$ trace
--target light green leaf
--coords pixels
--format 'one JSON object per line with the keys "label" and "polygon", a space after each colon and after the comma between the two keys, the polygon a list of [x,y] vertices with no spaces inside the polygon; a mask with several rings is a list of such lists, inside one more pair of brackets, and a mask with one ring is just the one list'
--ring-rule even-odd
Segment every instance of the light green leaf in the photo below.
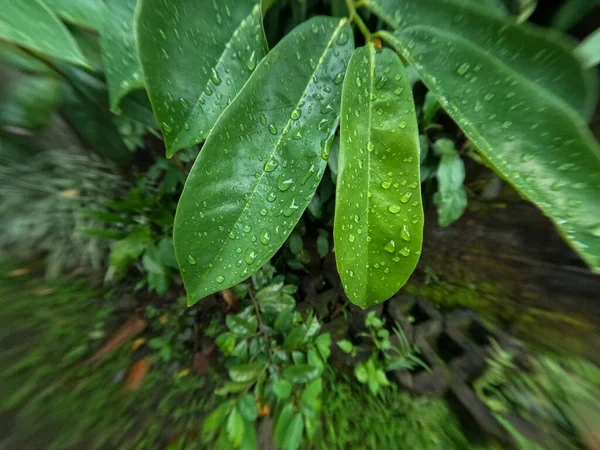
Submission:
{"label": "light green leaf", "polygon": [[350,61],[342,95],[341,135],[334,228],[335,251],[338,270],[346,293],[351,302],[363,308],[385,301],[404,285],[415,268],[421,251],[423,227],[423,215],[419,177],[419,148],[418,129],[411,89],[399,57],[389,49],[377,51],[372,43],[355,51]]}
{"label": "light green leaf", "polygon": [[240,91],[267,51],[267,47],[262,25],[260,0],[172,0],[168,2],[161,0],[140,0],[137,25],[139,55],[146,84],[154,111],[164,135],[168,157],[183,148],[202,142],[207,137],[220,115]]}
{"label": "light green leaf", "polygon": [[314,410],[318,410],[321,404],[320,397],[322,390],[322,379],[316,379],[306,386],[305,390],[302,393],[300,399],[303,407],[308,408]]}
{"label": "light green leaf", "polygon": [[105,5],[102,0],[45,0],[45,2],[59,17],[68,22],[81,27],[96,31],[100,29],[105,12]]}
{"label": "light green leaf", "polygon": [[559,8],[554,15],[551,22],[551,26],[565,32],[575,25],[587,15],[595,8],[600,5],[600,0],[564,0]]}
{"label": "light green leaf", "polygon": [[331,335],[328,333],[324,333],[320,335],[315,339],[315,345],[324,362],[327,361],[331,353],[330,347],[331,345]]}
{"label": "light green leaf", "polygon": [[[504,25],[503,39],[505,55],[496,44],[479,46],[476,41],[470,41],[455,28],[443,26],[443,21],[434,25],[407,26],[393,34],[383,32],[383,37],[399,49],[404,57],[417,68],[422,79],[494,169],[551,218],[567,241],[595,271],[600,271],[600,220],[597,213],[600,209],[600,148],[579,115],[564,102],[578,100],[585,91],[580,89],[586,82],[581,78],[576,82],[578,68],[563,53],[563,47],[540,35],[540,30],[528,27],[519,28]],[[494,30],[500,24],[487,17],[481,17],[478,24],[486,23],[485,28],[478,25],[477,30]],[[456,16],[451,1],[436,2],[438,12],[448,11],[450,17]],[[474,12],[462,14],[462,27],[466,28]],[[545,52],[523,60],[533,50]],[[580,93],[572,97],[565,92],[566,88]],[[401,3],[420,9],[410,0]],[[393,10],[385,12],[386,17],[395,17]],[[535,72],[540,76],[537,83],[533,81]],[[548,84],[550,74],[556,82]],[[492,33],[491,37],[495,42],[499,36]],[[551,93],[562,95],[563,100]],[[400,15],[404,9],[397,9]]]}
{"label": "light green leaf", "polygon": [[337,341],[337,345],[346,353],[350,353],[353,351],[354,347],[352,343],[348,340],[339,340],[341,341]]}
{"label": "light green leaf", "polygon": [[235,382],[241,383],[251,381],[256,379],[262,370],[262,366],[259,364],[239,364],[241,365],[232,366],[229,370],[229,375],[231,379]]}
{"label": "light green leaf", "polygon": [[258,416],[259,412],[256,402],[254,398],[251,394],[247,394],[237,400],[237,408],[241,416],[246,420],[251,422],[255,421]]}
{"label": "light green leaf", "polygon": [[205,436],[209,439],[213,437],[221,428],[224,423],[227,416],[227,411],[229,406],[229,402],[224,402],[219,405],[216,409],[207,416],[203,423],[202,431]]}
{"label": "light green leaf", "polygon": [[244,435],[244,431],[245,425],[244,421],[237,408],[233,408],[228,417],[226,427],[227,435],[230,441],[234,448],[237,448],[241,443],[243,439]]}
{"label": "light green leaf", "polygon": [[304,423],[302,415],[300,413],[296,413],[291,420],[287,428],[286,433],[281,446],[282,450],[297,450],[300,446],[301,441],[304,428]]}
{"label": "light green leaf", "polygon": [[306,383],[315,379],[319,374],[318,369],[308,364],[298,364],[286,368],[283,373],[283,376],[289,381],[293,383]]}
{"label": "light green leaf", "polygon": [[250,424],[246,423],[244,436],[239,448],[241,450],[257,450],[257,438],[255,428]]}
{"label": "light green leaf", "polygon": [[[341,86],[345,70],[345,63],[353,47],[352,31],[347,21],[316,16],[304,23],[283,38],[256,68],[248,83],[220,118],[195,163],[185,185],[177,210],[174,228],[174,240],[176,252],[190,304],[211,293],[233,286],[248,277],[272,257],[291,232],[312,197],[325,169],[326,161],[321,156],[321,148],[332,136],[338,123]],[[279,107],[273,108],[275,98]]]}
{"label": "light green leaf", "polygon": [[40,0],[0,0],[0,38],[15,43],[35,52],[83,66],[88,66],[80,50],[67,29],[50,8]]}
{"label": "light green leaf", "polygon": [[273,437],[275,443],[277,447],[282,447],[284,441],[288,433],[287,432],[288,429],[293,416],[294,416],[293,405],[292,403],[287,403],[283,408],[278,416]]}
{"label": "light green leaf", "polygon": [[[414,59],[417,53],[408,47],[415,34],[431,36],[428,31],[433,31],[438,41],[430,58],[442,51],[448,53],[448,59],[462,60],[453,71],[455,76],[458,69],[464,63],[471,63],[471,75],[478,62],[474,60],[467,61],[462,51],[450,52],[450,48],[458,50],[455,45],[468,45],[474,53],[485,52],[484,58],[502,66],[507,73],[515,72],[524,81],[534,84],[538,90],[544,90],[561,98],[584,117],[590,117],[594,110],[598,99],[597,80],[595,73],[584,69],[572,52],[575,44],[565,36],[553,30],[544,29],[528,24],[517,25],[513,20],[480,8],[465,6],[454,0],[366,0],[367,5],[390,26],[399,29],[394,33],[397,46],[405,48],[402,52],[403,56],[412,54],[411,60],[422,78],[424,69]],[[459,77],[465,83],[470,81]],[[484,83],[479,76],[479,82]]]}
{"label": "light green leaf", "polygon": [[225,356],[231,355],[235,348],[236,339],[234,335],[230,332],[226,332],[219,335],[216,340],[216,344]]}
{"label": "light green leaf", "polygon": [[581,58],[584,63],[584,66],[590,68],[600,63],[600,28],[599,28],[587,37],[576,49],[576,54]]}
{"label": "light green leaf", "polygon": [[291,394],[292,389],[292,385],[288,380],[281,379],[274,383],[272,389],[276,396],[281,400],[286,400]]}
{"label": "light green leaf", "polygon": [[103,18],[103,23],[100,40],[110,100],[111,111],[117,113],[120,100],[132,90],[139,89],[144,87],[139,60],[137,55],[134,28],[134,17],[137,0],[108,0],[106,4],[106,12]]}
{"label": "light green leaf", "polygon": [[438,181],[438,190],[434,196],[434,201],[438,209],[438,222],[441,227],[445,227],[450,225],[461,217],[467,205],[467,197],[463,185],[465,177],[465,169],[464,164],[454,146],[453,142],[447,139],[441,139],[435,142],[436,151],[441,157],[438,169],[436,174]]}

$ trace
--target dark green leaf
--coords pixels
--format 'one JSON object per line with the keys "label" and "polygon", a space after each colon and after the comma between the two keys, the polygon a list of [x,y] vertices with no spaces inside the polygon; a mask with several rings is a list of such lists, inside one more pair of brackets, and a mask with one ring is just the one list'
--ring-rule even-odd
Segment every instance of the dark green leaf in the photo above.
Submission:
{"label": "dark green leaf", "polygon": [[24,75],[17,78],[3,89],[0,98],[0,123],[4,127],[34,131],[38,131],[46,126],[60,101],[60,88],[59,83],[55,77],[47,76],[28,76]]}
{"label": "dark green leaf", "polygon": [[275,331],[284,332],[288,330],[293,326],[294,322],[294,318],[295,312],[293,308],[290,307],[286,308],[278,315],[274,325]]}
{"label": "dark green leaf", "polygon": [[293,383],[306,383],[315,379],[319,375],[319,371],[314,367],[310,365],[306,364],[298,364],[286,368],[283,373],[283,376],[289,381]]}
{"label": "dark green leaf", "polygon": [[84,57],[68,30],[49,7],[40,0],[0,0],[0,38],[15,43],[28,49],[45,55],[87,67]]}
{"label": "dark green leaf", "polygon": [[[425,83],[460,126],[492,167],[551,218],[567,241],[595,271],[600,271],[600,221],[596,212],[600,209],[598,192],[600,168],[600,147],[586,127],[584,121],[565,101],[582,113],[594,105],[596,97],[589,90],[589,83],[579,64],[552,32],[524,26],[517,27],[494,18],[468,11],[457,10],[449,0],[434,3],[439,16],[435,23],[405,27],[394,34],[384,33],[383,37],[399,49],[404,57],[416,67]],[[422,14],[431,0],[420,1],[419,6],[412,0],[401,2],[414,10],[405,17],[419,20],[412,13],[417,10]],[[391,8],[385,14],[393,19],[395,10],[403,17],[404,9]],[[462,18],[459,28],[448,23],[457,15]],[[489,43],[476,44],[486,36]],[[477,25],[470,26],[472,20],[477,20]],[[382,4],[388,0],[377,0]]]}
{"label": "dark green leaf", "polygon": [[341,141],[338,171],[334,234],[336,261],[344,288],[351,302],[363,308],[387,300],[403,286],[415,268],[421,251],[423,226],[423,213],[419,180],[419,151],[418,130],[411,90],[399,57],[388,49],[377,51],[372,43],[365,47],[356,50],[349,63],[342,99]]}
{"label": "dark green leaf", "polygon": [[256,420],[258,416],[259,412],[256,402],[255,398],[250,394],[246,394],[237,401],[237,408],[241,416],[247,421],[252,422]]}
{"label": "dark green leaf", "polygon": [[229,370],[229,375],[232,380],[239,383],[251,381],[255,380],[261,372],[262,368],[261,364],[242,364],[231,367]]}
{"label": "dark green leaf", "polygon": [[137,0],[108,0],[106,4],[107,12],[101,34],[102,57],[104,62],[109,93],[111,110],[117,113],[120,100],[132,90],[145,87],[137,54],[134,30],[134,17]]}
{"label": "dark green leaf", "polygon": [[220,430],[225,422],[227,415],[227,411],[229,406],[229,402],[226,402],[219,405],[211,414],[207,416],[203,423],[202,431],[205,436],[210,439]]}
{"label": "dark green leaf", "polygon": [[467,197],[463,184],[465,177],[465,169],[464,164],[458,153],[455,149],[453,141],[445,139],[436,140],[436,151],[442,155],[436,175],[438,180],[438,190],[434,196],[434,201],[438,209],[438,222],[441,227],[445,227],[450,225],[461,217],[467,206]]}
{"label": "dark green leaf", "polygon": [[52,69],[51,69],[36,57],[12,44],[0,41],[0,61],[10,66],[15,67],[26,72],[39,73],[49,75],[55,75]]}
{"label": "dark green leaf", "polygon": [[220,115],[236,96],[267,51],[262,25],[260,0],[172,0],[168,2],[161,0],[142,0],[139,9],[137,32],[140,59],[146,84],[154,110],[164,135],[168,157],[183,148],[202,142],[208,135]]}
{"label": "dark green leaf", "polygon": [[292,390],[292,384],[286,380],[282,379],[277,381],[273,384],[273,391],[277,397],[281,400],[285,400],[290,397]]}
{"label": "dark green leaf", "polygon": [[[432,85],[431,76],[447,70],[455,81],[463,85],[459,98],[468,87],[468,82],[485,85],[486,92],[479,92],[472,86],[471,98],[477,96],[479,101],[496,86],[493,81],[511,77],[502,88],[505,94],[511,91],[510,83],[518,79],[527,84],[535,84],[536,91],[546,91],[561,98],[584,117],[589,117],[594,110],[597,102],[597,80],[594,72],[585,70],[572,52],[573,43],[557,32],[527,24],[516,25],[512,20],[475,7],[468,7],[452,0],[366,0],[367,5],[389,25],[399,29],[394,34],[392,45],[401,48],[403,56],[410,60],[428,86],[437,95],[444,108],[449,108],[440,96],[441,84]],[[502,76],[496,73],[491,79],[482,74],[474,75],[475,67],[490,65],[501,66]],[[445,64],[439,67],[430,66],[417,59],[426,46],[429,52],[428,60],[435,60],[438,64],[442,62],[441,55],[446,55]],[[437,40],[434,46],[427,46],[424,40]],[[453,91],[444,91],[444,99],[451,95]],[[451,61],[456,65],[451,68],[445,66]],[[517,103],[517,97],[511,99],[510,105]],[[465,75],[477,76],[474,82]],[[496,94],[495,103],[503,99]],[[488,117],[477,110],[478,116]],[[387,33],[382,33],[385,39],[389,38]],[[469,102],[469,109],[476,107]]]}
{"label": "dark green leaf", "polygon": [[564,0],[561,5],[554,15],[551,22],[551,26],[563,31],[567,31],[575,25],[600,4],[599,0]]}
{"label": "dark green leaf", "polygon": [[[288,34],[261,62],[244,88],[222,115],[198,157],[188,178],[178,206],[174,229],[174,242],[190,304],[211,293],[235,285],[249,276],[273,256],[288,236],[312,197],[325,169],[326,161],[320,156],[320,145],[330,139],[338,123],[341,85],[345,70],[344,63],[353,46],[352,31],[347,21],[316,16]],[[275,98],[281,107],[276,109],[270,104]]]}
{"label": "dark green leaf", "polygon": [[234,448],[237,448],[241,443],[243,439],[244,435],[244,431],[245,425],[244,421],[242,417],[236,407],[230,413],[226,425],[227,435],[230,441]]}
{"label": "dark green leaf", "polygon": [[290,333],[285,336],[283,347],[288,350],[296,349],[301,345],[307,340],[306,336],[307,330],[305,325],[301,325],[293,328]]}
{"label": "dark green leaf", "polygon": [[81,27],[96,31],[100,29],[105,13],[105,6],[102,0],[45,0],[45,3],[59,16],[65,21]]}

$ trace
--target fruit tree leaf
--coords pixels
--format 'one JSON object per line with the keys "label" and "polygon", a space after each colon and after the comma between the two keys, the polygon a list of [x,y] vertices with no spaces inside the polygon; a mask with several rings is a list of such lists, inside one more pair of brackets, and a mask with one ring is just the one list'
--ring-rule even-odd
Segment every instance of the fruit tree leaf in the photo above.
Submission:
{"label": "fruit tree leaf", "polygon": [[45,2],[59,17],[68,22],[81,27],[96,31],[100,29],[105,12],[105,6],[102,0],[45,0]]}
{"label": "fruit tree leaf", "polygon": [[251,275],[273,256],[287,238],[310,201],[325,170],[327,155],[320,152],[331,138],[338,124],[341,89],[347,59],[353,47],[352,32],[346,20],[316,17],[302,24],[285,37],[261,62],[244,88],[219,119],[195,163],[186,182],[177,210],[174,228],[174,242],[177,256],[190,304],[211,293],[233,286]]}
{"label": "fruit tree leaf", "polygon": [[416,266],[422,247],[423,215],[419,178],[419,142],[417,122],[411,88],[399,57],[389,49],[377,51],[372,43],[355,51],[350,61],[342,95],[341,127],[334,229],[335,252],[337,265],[345,291],[351,302],[364,308],[388,299],[404,285]]}
{"label": "fruit tree leaf", "polygon": [[[531,75],[542,70],[556,78],[556,69],[569,81],[575,73],[560,47],[538,35],[537,29],[506,27],[503,36],[506,54],[502,54],[494,45],[482,46],[461,36],[458,31],[437,24],[409,26],[393,33],[383,33],[383,38],[392,43],[417,70],[424,82],[487,160],[490,165],[553,220],[562,235],[594,270],[600,271],[600,221],[597,213],[600,209],[600,198],[597,194],[600,186],[600,147],[586,127],[581,117],[561,97],[551,94],[561,89],[547,90],[542,81],[548,77],[540,72],[537,84]],[[545,51],[545,56],[521,61],[521,57],[537,47]],[[520,54],[507,43],[520,41]],[[438,8],[449,8],[453,4],[446,0],[439,3]],[[494,22],[490,20],[490,26],[478,27],[481,31],[495,28]],[[580,85],[569,83],[569,89],[577,91]],[[522,42],[529,42],[531,46],[523,47]],[[464,26],[468,23],[462,14]],[[511,57],[511,48],[517,54]],[[409,0],[402,5],[414,3]]]}
{"label": "fruit tree leaf", "polygon": [[[409,47],[412,33],[433,29],[437,32],[436,36],[443,40],[447,36],[453,40],[443,49],[448,52],[456,41],[474,47],[474,50],[486,53],[486,57],[504,66],[506,70],[513,71],[530,83],[559,97],[584,117],[590,117],[594,110],[598,99],[596,73],[583,68],[580,62],[573,54],[574,43],[558,32],[526,24],[519,25],[509,17],[503,17],[490,10],[452,0],[366,0],[365,3],[390,26],[397,29],[395,35],[400,44],[406,47],[405,53],[413,53]],[[459,60],[462,54],[453,51],[449,56]],[[441,42],[437,42],[436,48],[441,49]],[[430,56],[437,53],[432,49]],[[461,60],[459,66],[466,62]]]}
{"label": "fruit tree leaf", "polygon": [[17,44],[38,53],[87,67],[87,64],[80,50],[68,30],[51,9],[40,0],[0,0],[0,38]]}
{"label": "fruit tree leaf", "polygon": [[102,57],[104,62],[110,101],[110,107],[113,112],[117,112],[120,100],[132,90],[144,87],[139,60],[137,55],[134,30],[134,16],[137,0],[108,0],[101,33],[101,39]]}
{"label": "fruit tree leaf", "polygon": [[220,115],[241,89],[267,51],[267,46],[262,27],[262,14],[259,0],[152,0],[140,0],[137,25],[138,47],[145,81],[153,107],[164,136],[168,157],[183,148],[196,144],[205,140]]}

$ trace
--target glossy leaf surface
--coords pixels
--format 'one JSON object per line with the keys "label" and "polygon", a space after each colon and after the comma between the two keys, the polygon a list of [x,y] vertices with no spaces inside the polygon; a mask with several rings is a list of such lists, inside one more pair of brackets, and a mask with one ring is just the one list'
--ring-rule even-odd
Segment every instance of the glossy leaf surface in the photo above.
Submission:
{"label": "glossy leaf surface", "polygon": [[485,8],[465,4],[455,0],[366,0],[367,5],[390,26],[397,29],[396,35],[408,50],[410,37],[407,33],[418,28],[430,28],[455,40],[475,47],[505,67],[514,71],[531,83],[559,97],[586,118],[591,116],[597,102],[597,79],[595,73],[584,69],[572,52],[574,44],[562,35],[552,30],[539,28],[528,24],[517,25],[513,19],[502,16]]}
{"label": "glossy leaf surface", "polygon": [[204,141],[222,112],[236,96],[266,53],[267,48],[262,25],[262,14],[259,0],[174,0],[167,2],[163,0],[140,0],[137,30],[139,53],[146,85],[153,108],[163,133],[168,157],[178,150]]}
{"label": "glossy leaf surface", "polygon": [[416,266],[422,246],[423,218],[419,177],[419,151],[418,128],[411,88],[399,57],[389,49],[378,51],[371,45],[356,50],[350,61],[343,88],[341,120],[341,128],[334,230],[335,255],[344,290],[352,302],[363,308],[385,301],[403,286]]}
{"label": "glossy leaf surface", "polygon": [[87,65],[81,52],[68,30],[51,9],[40,0],[0,0],[0,38],[14,43],[41,54],[85,66]]}
{"label": "glossy leaf surface", "polygon": [[105,12],[105,6],[103,0],[45,0],[45,2],[59,17],[68,22],[81,27],[97,31],[101,28],[102,22]]}
{"label": "glossy leaf surface", "polygon": [[136,49],[134,29],[134,17],[137,0],[108,0],[106,7],[107,11],[104,17],[101,38],[102,56],[104,63],[110,100],[110,107],[113,112],[117,112],[120,100],[132,90],[143,88],[144,84]]}
{"label": "glossy leaf surface", "polygon": [[495,170],[538,206],[557,226],[560,232],[570,244],[594,270],[600,270],[600,198],[597,193],[600,186],[600,149],[581,117],[564,102],[497,57],[491,52],[439,27],[416,26],[385,36],[419,72],[421,78]]}
{"label": "glossy leaf surface", "polygon": [[316,17],[295,28],[263,59],[244,88],[220,118],[195,163],[186,183],[178,206],[174,230],[174,239],[177,256],[190,304],[211,293],[237,284],[261,267],[283,244],[312,198],[326,167],[326,154],[320,155],[338,125],[341,89],[347,61],[353,48],[352,30],[345,20]]}

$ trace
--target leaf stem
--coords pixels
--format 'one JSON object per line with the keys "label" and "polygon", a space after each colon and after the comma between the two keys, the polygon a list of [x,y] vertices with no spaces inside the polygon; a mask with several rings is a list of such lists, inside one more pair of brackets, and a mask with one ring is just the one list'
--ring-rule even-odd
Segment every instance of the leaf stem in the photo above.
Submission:
{"label": "leaf stem", "polygon": [[371,40],[371,33],[366,25],[356,10],[356,6],[353,0],[346,0],[346,4],[349,11],[349,19],[351,22],[354,21],[361,32],[364,36],[367,42]]}

